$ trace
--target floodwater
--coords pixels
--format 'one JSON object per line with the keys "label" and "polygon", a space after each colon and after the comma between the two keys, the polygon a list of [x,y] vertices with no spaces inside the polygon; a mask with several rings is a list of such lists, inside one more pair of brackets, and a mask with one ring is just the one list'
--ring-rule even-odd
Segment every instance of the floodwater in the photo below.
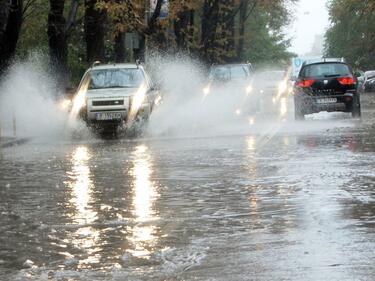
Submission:
{"label": "floodwater", "polygon": [[362,121],[350,119],[346,114],[320,114],[301,123],[286,120],[267,133],[267,123],[260,130],[195,137],[155,138],[108,140],[78,140],[50,142],[36,139],[24,145],[0,150],[0,280],[341,280],[375,280],[375,147],[374,108],[371,95],[365,102]]}

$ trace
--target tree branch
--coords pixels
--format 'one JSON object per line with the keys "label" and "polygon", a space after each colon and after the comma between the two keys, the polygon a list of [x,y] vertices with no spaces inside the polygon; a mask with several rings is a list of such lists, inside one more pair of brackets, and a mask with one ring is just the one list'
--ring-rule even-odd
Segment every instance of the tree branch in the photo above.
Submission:
{"label": "tree branch", "polygon": [[155,10],[153,14],[149,20],[148,23],[148,25],[144,33],[148,35],[149,35],[155,32],[157,19],[159,18],[161,11],[162,5],[164,0],[157,0],[157,2]]}
{"label": "tree branch", "polygon": [[247,20],[254,11],[259,2],[260,1],[256,0],[253,2],[253,4],[251,8],[245,18],[245,22]]}
{"label": "tree branch", "polygon": [[66,24],[65,30],[67,34],[69,34],[73,26],[75,25],[76,19],[77,14],[80,3],[80,0],[72,0],[71,7],[68,18]]}

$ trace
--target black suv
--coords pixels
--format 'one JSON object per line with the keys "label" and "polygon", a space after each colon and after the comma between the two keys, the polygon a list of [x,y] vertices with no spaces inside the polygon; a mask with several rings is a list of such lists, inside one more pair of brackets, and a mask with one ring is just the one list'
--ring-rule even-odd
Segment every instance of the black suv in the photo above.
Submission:
{"label": "black suv", "polygon": [[319,60],[305,62],[300,70],[298,78],[294,86],[295,120],[303,120],[305,115],[325,111],[331,112],[334,111],[351,112],[353,117],[357,118],[361,116],[360,96],[357,90],[357,79],[354,75],[352,69],[341,59],[323,59]]}

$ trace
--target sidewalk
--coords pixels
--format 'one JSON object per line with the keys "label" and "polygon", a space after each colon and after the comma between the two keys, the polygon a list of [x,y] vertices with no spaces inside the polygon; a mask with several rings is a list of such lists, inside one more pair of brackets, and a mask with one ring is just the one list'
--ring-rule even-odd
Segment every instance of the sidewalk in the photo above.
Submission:
{"label": "sidewalk", "polygon": [[5,148],[14,146],[21,145],[29,141],[29,139],[27,138],[23,138],[5,137],[0,137],[0,148]]}

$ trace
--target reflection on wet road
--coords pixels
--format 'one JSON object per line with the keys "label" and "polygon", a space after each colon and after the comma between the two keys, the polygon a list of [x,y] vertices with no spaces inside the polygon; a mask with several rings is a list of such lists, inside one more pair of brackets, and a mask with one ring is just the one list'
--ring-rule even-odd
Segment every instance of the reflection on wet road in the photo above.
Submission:
{"label": "reflection on wet road", "polygon": [[291,121],[268,125],[267,129],[237,135],[194,138],[121,140],[113,141],[95,140],[54,144],[34,142],[26,145],[0,151],[0,280],[165,280],[373,280],[375,273],[375,220],[374,183],[375,135],[372,111],[367,109],[363,122],[354,121],[342,115],[330,115],[297,124]]}
{"label": "reflection on wet road", "polygon": [[155,201],[158,195],[155,186],[151,180],[152,166],[151,161],[151,157],[148,153],[148,149],[146,145],[142,145],[135,147],[133,163],[132,174],[134,178],[132,206],[135,226],[132,229],[132,234],[130,238],[133,248],[128,250],[135,258],[150,258],[158,237],[155,234],[156,228],[152,221],[157,219],[157,215],[155,209]]}

